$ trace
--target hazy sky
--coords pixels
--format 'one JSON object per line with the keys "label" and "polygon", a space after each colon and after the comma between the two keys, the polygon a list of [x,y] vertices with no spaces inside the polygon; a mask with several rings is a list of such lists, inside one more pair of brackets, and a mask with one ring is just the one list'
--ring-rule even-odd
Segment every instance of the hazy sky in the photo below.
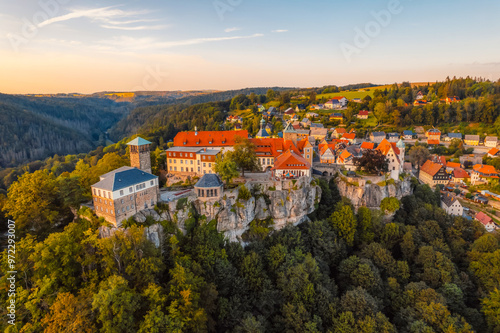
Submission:
{"label": "hazy sky", "polygon": [[480,76],[494,80],[500,79],[500,2],[496,0],[420,0],[351,0],[347,1],[323,0],[183,0],[140,1],[25,0],[0,2],[0,93],[38,93],[155,90],[233,89],[258,86],[278,86],[305,87],[365,82],[388,83],[407,81],[418,82],[442,80],[449,76]]}

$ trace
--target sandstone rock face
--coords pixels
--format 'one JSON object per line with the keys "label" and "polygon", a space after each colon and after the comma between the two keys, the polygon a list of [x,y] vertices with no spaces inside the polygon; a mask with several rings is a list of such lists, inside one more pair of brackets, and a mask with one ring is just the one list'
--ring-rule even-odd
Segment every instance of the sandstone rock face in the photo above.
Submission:
{"label": "sandstone rock face", "polygon": [[264,183],[247,183],[246,187],[251,190],[258,186],[259,190],[247,200],[238,200],[238,189],[226,191],[221,199],[217,201],[199,201],[196,196],[188,196],[186,205],[181,209],[177,210],[175,201],[170,203],[168,212],[159,214],[153,210],[146,210],[134,216],[135,220],[142,223],[146,220],[146,216],[151,216],[155,221],[166,220],[174,221],[180,229],[184,230],[185,221],[190,217],[191,206],[195,209],[196,213],[207,218],[207,221],[216,220],[218,230],[224,233],[230,241],[241,241],[241,235],[248,229],[250,222],[256,219],[261,220],[272,218],[274,222],[274,228],[278,230],[289,224],[296,225],[308,220],[307,215],[315,211],[315,206],[321,198],[321,187],[311,183],[312,179],[302,178],[295,181],[288,180]]}
{"label": "sandstone rock face", "polygon": [[399,199],[412,193],[411,183],[409,179],[405,179],[404,181],[397,181],[393,184],[382,187],[375,184],[366,184],[363,186],[357,186],[351,185],[339,178],[337,185],[342,196],[348,197],[356,208],[363,206],[374,209],[379,208],[382,200],[388,197],[395,197]]}
{"label": "sandstone rock face", "polygon": [[[156,224],[144,228],[144,236],[150,241],[158,248],[162,247],[164,240],[164,235],[163,228],[161,224]],[[117,231],[126,231],[127,229],[122,228],[110,227],[100,226],[99,229],[99,237],[104,238],[112,237]]]}

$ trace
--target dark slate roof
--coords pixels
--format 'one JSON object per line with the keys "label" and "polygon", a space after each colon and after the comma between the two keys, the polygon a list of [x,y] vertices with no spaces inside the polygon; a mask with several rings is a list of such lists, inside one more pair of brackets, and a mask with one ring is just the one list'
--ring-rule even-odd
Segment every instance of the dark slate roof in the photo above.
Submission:
{"label": "dark slate roof", "polygon": [[453,138],[463,139],[462,138],[462,134],[460,133],[448,133],[448,137]]}
{"label": "dark slate roof", "polygon": [[374,132],[372,133],[374,137],[379,136],[384,136],[385,138],[386,134],[385,132]]}
{"label": "dark slate roof", "polygon": [[196,183],[195,187],[200,188],[209,188],[218,187],[222,185],[224,185],[217,174],[206,174]]}
{"label": "dark slate roof", "polygon": [[97,188],[102,189],[109,191],[115,191],[129,187],[134,185],[152,180],[158,178],[158,177],[147,172],[134,168],[127,169],[119,168],[105,175],[104,174],[105,178],[100,181],[92,186]]}
{"label": "dark slate roof", "polygon": [[446,206],[449,207],[456,201],[456,198],[452,195],[449,193],[445,193],[447,194],[443,194],[441,199]]}
{"label": "dark slate roof", "polygon": [[413,135],[413,131],[409,130],[404,130],[403,133],[405,135]]}

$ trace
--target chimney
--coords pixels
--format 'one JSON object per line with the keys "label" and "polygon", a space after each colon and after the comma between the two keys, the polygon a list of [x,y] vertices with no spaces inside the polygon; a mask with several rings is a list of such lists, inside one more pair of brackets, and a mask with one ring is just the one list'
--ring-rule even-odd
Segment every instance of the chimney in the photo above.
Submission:
{"label": "chimney", "polygon": [[198,134],[197,130],[197,126],[195,126],[195,136],[199,135]]}

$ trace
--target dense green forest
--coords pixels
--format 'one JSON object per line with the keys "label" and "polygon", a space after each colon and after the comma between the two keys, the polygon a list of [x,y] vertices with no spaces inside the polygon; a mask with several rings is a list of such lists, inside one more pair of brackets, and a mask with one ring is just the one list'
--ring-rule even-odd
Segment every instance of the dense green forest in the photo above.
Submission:
{"label": "dense green forest", "polygon": [[[10,188],[8,200],[22,200],[23,192],[35,186],[42,200],[34,203],[26,202],[23,211],[7,201],[3,209],[19,221],[18,230],[23,236],[17,243],[17,319],[15,328],[2,321],[1,328],[8,332],[228,332],[496,332],[500,329],[500,238],[498,234],[487,234],[480,223],[446,215],[439,207],[439,194],[428,187],[414,184],[414,194],[404,198],[392,221],[378,211],[360,208],[356,214],[348,199],[341,198],[334,182],[319,181],[323,194],[317,211],[310,216],[313,221],[284,229],[256,239],[244,248],[238,243],[228,243],[216,229],[217,221],[208,221],[191,210],[184,235],[172,222],[164,221],[165,242],[160,250],[143,237],[143,226],[135,225],[108,238],[98,238],[98,227],[104,223],[87,210],[81,210],[82,217],[63,226],[54,224],[67,214],[72,200],[59,201],[63,198],[77,198],[78,193],[66,190],[74,174],[56,178],[43,170],[24,176]],[[113,164],[124,162],[113,152],[95,165],[100,173]],[[2,272],[7,272],[6,252],[2,252]],[[0,293],[2,304],[7,300],[6,288],[2,287]],[[40,224],[20,224],[34,217]],[[7,281],[4,275],[0,282],[5,287]],[[79,166],[80,172],[90,169]]]}

